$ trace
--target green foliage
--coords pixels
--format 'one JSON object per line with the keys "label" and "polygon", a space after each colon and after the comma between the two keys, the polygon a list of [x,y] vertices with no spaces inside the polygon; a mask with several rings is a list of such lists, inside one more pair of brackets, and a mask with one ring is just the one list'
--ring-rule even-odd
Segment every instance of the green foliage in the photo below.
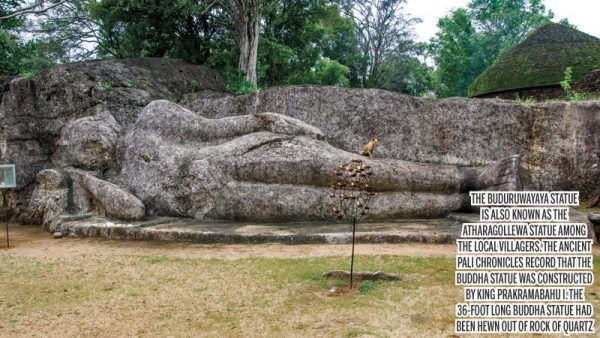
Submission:
{"label": "green foliage", "polygon": [[470,16],[467,10],[460,8],[452,12],[449,16],[441,18],[438,23],[439,31],[431,43],[432,54],[437,67],[433,75],[433,80],[437,95],[440,97],[459,96],[465,96],[469,85],[486,66],[479,44],[478,36],[471,22]]}
{"label": "green foliage", "polygon": [[383,89],[400,92],[416,96],[425,95],[433,91],[431,72],[431,68],[424,63],[420,62],[416,57],[405,55],[401,55],[389,58],[381,65],[381,73],[379,78],[377,87]]}
{"label": "green foliage", "polygon": [[16,37],[7,31],[0,29],[0,75],[14,75],[20,72],[19,64],[19,60],[23,52],[19,43]]}
{"label": "green foliage", "polygon": [[439,31],[431,42],[431,49],[436,65],[436,70],[433,76],[436,91],[440,97],[455,96],[466,96],[471,82],[476,78],[502,55],[524,39],[527,35],[536,29],[550,22],[554,15],[551,11],[547,12],[541,0],[472,0],[469,4],[467,9],[461,8],[455,10],[447,16],[440,19],[438,23]]}
{"label": "green foliage", "polygon": [[259,83],[264,86],[270,86],[286,84],[325,84],[347,86],[356,78],[356,64],[358,57],[357,45],[351,20],[342,16],[333,1],[321,0],[296,0],[292,1],[273,1],[263,8],[264,29],[259,42]]}
{"label": "green foliage", "polygon": [[[158,0],[99,0],[95,1],[73,0],[46,13],[37,14],[31,23],[37,37],[34,54],[25,50],[16,33],[2,30],[0,35],[0,54],[0,69],[3,73],[32,75],[54,64],[94,57],[161,57],[180,58],[195,64],[204,64],[222,73],[230,90],[239,95],[257,90],[234,70],[239,64],[238,32],[233,18],[217,2],[209,0],[180,0],[176,1]],[[360,32],[340,1],[334,0],[291,0],[287,1],[261,1],[261,24],[257,62],[258,84],[263,87],[292,84],[309,84],[343,86],[365,86],[364,73],[372,59],[360,46]],[[407,54],[407,46],[412,45],[410,29],[400,30],[395,26],[381,36],[382,41],[402,41],[402,47],[399,43],[385,44],[390,53],[386,55],[377,74],[381,75],[382,81],[370,85],[417,95],[427,91],[430,69],[419,62],[415,54]],[[10,0],[8,5],[0,5],[6,11],[13,10],[25,1]],[[83,41],[98,41],[97,49],[85,50]],[[404,0],[382,3],[382,9],[400,5]],[[10,22],[19,28],[23,22]],[[6,25],[9,21],[3,21],[0,25]]]}
{"label": "green foliage", "polygon": [[[16,17],[10,19],[0,20],[0,75],[17,75],[25,77],[31,77],[43,70],[54,65],[62,59],[64,55],[64,50],[62,46],[51,41],[44,41],[37,39],[32,39],[24,41],[21,34],[25,29],[26,23],[23,19]],[[25,2],[21,1],[12,1],[11,0],[0,3],[0,16],[4,15],[13,11]]]}
{"label": "green foliage", "polygon": [[[237,66],[239,51],[234,31],[226,25],[230,19],[221,11],[216,10],[206,11],[211,1],[200,1],[184,0],[175,2],[156,0],[132,0],[125,4],[118,0],[103,0],[91,5],[92,17],[101,22],[101,35],[100,54],[104,56],[127,57],[179,57],[193,63],[203,63],[221,72],[230,90],[237,94],[253,92],[256,88],[245,81],[233,68]],[[259,43],[257,73],[260,86],[269,86],[300,83],[325,84],[348,86],[356,76],[353,69],[358,61],[358,51],[352,21],[341,15],[334,0],[296,0],[292,1],[269,1],[263,7],[263,21]],[[325,57],[332,62],[321,61]]]}
{"label": "green foliage", "polygon": [[108,91],[112,89],[113,87],[113,86],[112,82],[107,81],[103,81],[99,83],[100,88],[103,90]]}
{"label": "green foliage", "polygon": [[350,72],[350,68],[334,60],[333,61],[325,58],[320,58],[317,63],[313,72],[316,84],[325,85],[331,85],[341,87],[345,87],[349,86],[349,80],[347,76]]}
{"label": "green foliage", "polygon": [[377,288],[381,285],[382,282],[380,281],[375,281],[365,280],[360,283],[359,288],[360,293],[367,293]]}
{"label": "green foliage", "polygon": [[[24,25],[23,21],[15,18],[0,21],[0,75],[14,75],[19,73],[20,71],[18,63],[23,54],[21,42],[19,40],[16,34],[19,29]],[[3,16],[9,13],[20,5],[22,1],[9,0],[7,1],[0,2],[0,16]]]}
{"label": "green foliage", "polygon": [[182,0],[177,1],[155,0],[133,0],[129,1],[115,0],[104,0],[90,3],[91,18],[99,22],[101,35],[99,49],[100,56],[124,57],[164,57],[181,58],[189,62],[198,64],[206,62],[209,56],[212,38],[221,28],[213,23],[213,19],[205,11],[205,5],[204,1]]}
{"label": "green foliage", "polygon": [[62,59],[63,51],[61,46],[51,43],[47,43],[36,40],[32,40],[27,42],[21,42],[14,37],[11,37],[5,32],[0,31],[0,60],[0,75],[17,75],[23,77],[31,77],[46,69],[55,65],[58,61]]}
{"label": "green foliage", "polygon": [[47,42],[36,40],[31,40],[23,45],[24,54],[19,61],[19,66],[21,70],[21,73],[28,73],[37,74],[43,70],[51,67],[64,60],[65,51],[61,45],[52,41]]}
{"label": "green foliage", "polygon": [[226,84],[226,88],[231,92],[236,95],[242,95],[251,93],[255,92],[257,88],[251,83],[245,79],[245,75],[238,69],[230,66],[226,66],[220,73],[224,80]]}
{"label": "green foliage", "polygon": [[600,67],[600,39],[594,37],[560,24],[550,24],[541,28],[499,59],[473,82],[469,90],[469,95],[473,96],[505,90],[538,86],[559,85],[564,76],[564,72],[567,67],[572,67],[572,80],[576,81],[589,72]]}
{"label": "green foliage", "polygon": [[303,84],[328,85],[342,87],[349,87],[350,82],[347,76],[350,72],[350,69],[346,66],[336,61],[333,61],[326,58],[320,58],[317,62],[315,66],[308,71],[292,77],[288,80],[288,84]]}
{"label": "green foliage", "polygon": [[560,81],[560,85],[563,90],[565,94],[565,98],[569,101],[573,102],[589,100],[593,100],[594,96],[590,94],[586,93],[581,93],[576,91],[572,88],[573,76],[572,67],[567,67],[564,73],[564,77],[562,81]]}
{"label": "green foliage", "polygon": [[525,39],[532,31],[549,23],[554,16],[552,11],[547,12],[542,0],[472,0],[469,4],[470,15],[478,32],[482,34],[481,41],[483,49],[486,50],[488,61],[492,62],[500,56]]}
{"label": "green foliage", "polygon": [[571,85],[572,81],[572,69],[571,67],[567,67],[564,73],[564,78],[560,83],[561,87],[564,91],[567,97],[572,97],[574,92]]}

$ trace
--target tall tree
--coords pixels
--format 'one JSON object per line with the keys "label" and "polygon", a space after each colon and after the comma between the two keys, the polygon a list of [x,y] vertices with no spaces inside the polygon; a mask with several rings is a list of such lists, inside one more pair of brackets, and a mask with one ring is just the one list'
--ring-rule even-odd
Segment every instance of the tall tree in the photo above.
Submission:
{"label": "tall tree", "polygon": [[44,6],[45,1],[37,1],[32,4],[25,1],[15,0],[9,0],[0,3],[0,75],[14,75],[29,76],[51,66],[60,61],[64,60],[65,50],[61,44],[38,37],[35,33],[31,37],[27,29],[28,23],[27,16],[44,13],[55,8],[59,5],[65,4],[62,2],[54,2],[50,5]]}
{"label": "tall tree", "polygon": [[353,19],[359,39],[359,45],[365,61],[362,71],[363,86],[367,87],[376,86],[381,74],[381,66],[385,59],[393,54],[401,54],[409,51],[413,43],[412,36],[412,27],[421,20],[401,13],[406,0],[346,0],[345,5],[345,10],[348,16]]}
{"label": "tall tree", "polygon": [[236,34],[237,41],[239,49],[239,56],[238,67],[245,75],[246,80],[253,85],[257,85],[257,74],[256,70],[257,66],[258,49],[260,28],[261,12],[263,6],[267,0],[218,0],[214,2],[227,13],[231,19],[231,25]]}
{"label": "tall tree", "polygon": [[[349,78],[333,80],[335,74],[346,77],[353,79],[359,55],[352,22],[349,18],[342,16],[334,1],[326,0],[292,0],[288,1],[274,1],[263,9],[263,29],[261,35],[259,49],[259,82],[264,85],[298,84],[302,83],[325,84],[349,84]],[[325,71],[330,75],[322,76]]]}
{"label": "tall tree", "polygon": [[7,4],[10,5],[15,3],[19,6],[12,6],[11,10],[0,14],[0,20],[6,20],[14,18],[21,18],[33,14],[40,14],[55,8],[64,4],[68,0],[36,0],[31,3],[27,3],[24,1],[20,1],[6,0]]}
{"label": "tall tree", "polygon": [[453,11],[438,21],[439,31],[431,41],[431,48],[436,67],[434,74],[437,95],[442,97],[451,96],[466,96],[470,83],[499,57],[524,39],[531,32],[549,22],[555,16],[551,11],[547,11],[541,0],[472,0],[469,4],[467,9],[460,8]]}
{"label": "tall tree", "polygon": [[102,41],[100,47],[102,54],[120,57],[127,56],[163,56],[182,57],[190,62],[205,63],[210,58],[212,37],[223,33],[223,28],[227,29],[235,38],[238,49],[238,67],[248,81],[255,86],[257,81],[256,69],[262,7],[268,0],[182,0],[178,1],[164,0],[130,0],[125,3],[121,0],[103,0],[93,7],[93,16],[101,20]]}
{"label": "tall tree", "polygon": [[378,88],[399,92],[416,96],[424,95],[432,93],[433,91],[430,67],[420,61],[417,57],[409,55],[397,55],[387,59],[382,63],[381,70],[381,74],[378,81]]}
{"label": "tall tree", "polygon": [[481,48],[485,51],[486,62],[490,64],[501,55],[526,38],[526,36],[534,30],[550,22],[554,15],[552,11],[547,11],[542,0],[472,0],[468,5],[469,12],[475,29],[482,34]]}
{"label": "tall tree", "polygon": [[99,28],[100,22],[91,18],[89,8],[95,1],[87,0],[70,0],[66,1],[62,1],[55,6],[48,6],[45,10],[33,15],[33,19],[29,21],[27,28],[27,33],[37,37],[35,39],[48,43],[49,45],[60,46],[65,53],[64,57],[69,61],[76,61],[89,59],[97,57],[98,46],[100,41],[100,32]]}
{"label": "tall tree", "polygon": [[471,22],[470,15],[466,9],[459,8],[439,20],[438,25],[439,30],[432,42],[431,46],[436,67],[434,74],[434,83],[437,95],[441,97],[458,96],[465,96],[471,82],[486,68],[489,61],[484,61],[485,55],[484,51],[481,47],[481,41],[482,35],[477,33]]}
{"label": "tall tree", "polygon": [[22,53],[22,47],[16,33],[23,24],[23,20],[16,16],[8,17],[12,12],[21,5],[21,1],[14,0],[11,0],[0,3],[0,17],[5,18],[0,21],[0,75],[13,75],[19,72],[18,64]]}
{"label": "tall tree", "polygon": [[192,63],[206,63],[211,54],[212,40],[223,31],[217,21],[223,19],[214,13],[207,12],[205,1],[187,0],[178,1],[164,0],[128,0],[124,6],[122,0],[103,0],[91,5],[92,18],[98,21],[100,33],[99,44],[99,55],[107,57],[177,57]]}

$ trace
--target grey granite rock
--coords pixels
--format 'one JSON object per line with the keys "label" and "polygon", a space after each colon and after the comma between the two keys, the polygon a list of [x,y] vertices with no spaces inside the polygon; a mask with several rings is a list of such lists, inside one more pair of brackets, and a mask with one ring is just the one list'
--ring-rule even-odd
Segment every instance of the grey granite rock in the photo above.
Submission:
{"label": "grey granite rock", "polygon": [[53,233],[56,229],[58,216],[68,212],[69,190],[68,178],[63,172],[52,169],[46,169],[39,172],[36,178],[36,187],[32,194],[27,210],[21,217],[22,223],[35,224],[40,224],[46,229]]}
{"label": "grey granite rock", "polygon": [[114,184],[97,178],[85,171],[73,169],[68,169],[67,171],[72,180],[80,183],[85,189],[89,193],[89,197],[99,213],[106,216],[122,220],[140,220],[144,218],[145,214],[145,208],[142,202],[135,196]]}
{"label": "grey granite rock", "polygon": [[97,115],[80,118],[69,123],[62,129],[56,150],[52,157],[52,162],[59,167],[73,166],[88,170],[104,170],[115,164],[115,153],[118,137],[121,131],[121,128],[109,112],[103,111]]}
{"label": "grey granite rock", "polygon": [[569,103],[547,103],[528,105],[506,100],[453,98],[445,99],[426,99],[375,89],[348,89],[332,87],[292,86],[270,88],[250,95],[214,97],[187,95],[183,103],[185,107],[209,118],[216,118],[272,111],[299,119],[322,130],[329,143],[341,149],[354,153],[371,138],[379,137],[380,141],[374,157],[433,163],[455,164],[463,166],[475,166],[489,164],[496,160],[519,153],[531,179],[531,188],[538,190],[579,190],[584,205],[591,206],[598,203],[600,194],[600,146],[598,132],[600,128],[600,101]]}
{"label": "grey granite rock", "polygon": [[[299,120],[278,114],[265,113],[217,119],[207,119],[168,101],[154,101],[144,109],[127,138],[122,173],[133,193],[141,199],[150,215],[164,215],[211,219],[270,221],[312,220],[329,218],[331,202],[327,196],[328,187],[335,180],[334,171],[339,165],[359,156],[334,147],[323,140],[323,134],[317,129]],[[493,165],[500,166],[501,170],[486,170],[448,165],[417,163],[391,159],[372,159],[360,157],[373,168],[372,188],[379,193],[372,204],[371,213],[377,219],[442,216],[465,207],[468,201],[466,193],[469,189],[515,184],[521,166],[518,158],[510,157]]]}
{"label": "grey granite rock", "polygon": [[[538,190],[580,190],[582,205],[591,207],[600,201],[600,151],[597,132],[600,128],[600,102],[552,103],[529,105],[494,99],[424,99],[376,89],[347,89],[332,87],[277,87],[238,97],[226,93],[224,83],[214,71],[173,59],[128,59],[83,62],[52,68],[32,78],[0,78],[0,163],[16,163],[18,188],[6,191],[10,217],[43,221],[37,202],[35,178],[39,171],[72,167],[87,170],[100,180],[115,183],[123,191],[142,189],[119,176],[132,140],[143,142],[137,148],[145,163],[129,163],[125,173],[142,171],[130,167],[160,160],[166,169],[151,169],[154,175],[165,175],[173,180],[166,189],[152,188],[153,196],[143,195],[144,202],[150,201],[149,214],[169,214],[215,218],[249,217],[254,209],[244,203],[228,212],[217,201],[230,195],[211,195],[216,190],[195,188],[188,197],[172,191],[181,184],[191,184],[197,177],[215,177],[205,183],[228,186],[233,200],[251,190],[271,197],[251,202],[268,209],[275,205],[272,215],[259,215],[266,220],[291,210],[291,200],[295,198],[303,204],[318,207],[324,185],[322,177],[336,161],[353,156],[373,136],[381,140],[374,154],[381,176],[390,182],[395,192],[378,196],[383,202],[404,204],[406,211],[382,212],[381,218],[402,215],[437,215],[464,205],[464,192],[470,189],[519,189],[526,186]],[[137,118],[145,106],[157,98],[180,102],[196,114],[175,114],[152,121]],[[88,192],[81,182],[70,180],[69,214],[84,212],[92,208]],[[530,180],[515,177],[514,154],[521,154],[518,165],[523,165]],[[286,219],[307,215],[317,219],[321,213],[315,210],[292,212]],[[506,167],[513,182],[497,179]],[[477,168],[486,166],[491,181]],[[148,180],[158,179],[150,174],[140,173]],[[317,183],[304,184],[305,176]],[[148,138],[139,136],[141,131],[148,132]],[[156,148],[173,154],[158,154]],[[255,113],[255,117],[233,118]],[[279,211],[277,204],[286,201]]]}
{"label": "grey granite rock", "polygon": [[[79,165],[85,169],[110,166],[113,177],[119,170],[119,147],[114,155],[108,155],[106,151],[114,142],[113,131],[101,131],[100,143],[88,142],[78,127],[84,127],[85,131],[95,130],[90,124],[96,121],[106,125],[106,120],[95,120],[98,112],[108,111],[121,127],[121,136],[135,121],[141,109],[154,99],[180,100],[185,94],[197,91],[218,93],[226,91],[224,83],[217,73],[203,66],[192,65],[178,59],[145,58],[139,59],[102,60],[82,62],[59,66],[46,70],[31,78],[2,78],[0,90],[0,163],[16,163],[18,187],[9,193],[11,218],[15,218],[24,213],[34,188],[36,174],[44,169],[67,165]],[[88,147],[81,152],[66,144],[67,138],[75,133],[81,146]],[[87,117],[91,119],[72,122]]]}

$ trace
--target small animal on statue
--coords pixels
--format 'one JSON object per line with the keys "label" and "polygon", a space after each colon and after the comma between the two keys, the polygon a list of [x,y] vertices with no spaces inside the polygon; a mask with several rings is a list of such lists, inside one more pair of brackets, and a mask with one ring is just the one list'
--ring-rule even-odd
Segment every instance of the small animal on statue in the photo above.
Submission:
{"label": "small animal on statue", "polygon": [[365,145],[361,148],[361,154],[364,156],[369,156],[369,158],[373,158],[373,151],[376,145],[379,144],[379,139],[377,138],[373,138]]}

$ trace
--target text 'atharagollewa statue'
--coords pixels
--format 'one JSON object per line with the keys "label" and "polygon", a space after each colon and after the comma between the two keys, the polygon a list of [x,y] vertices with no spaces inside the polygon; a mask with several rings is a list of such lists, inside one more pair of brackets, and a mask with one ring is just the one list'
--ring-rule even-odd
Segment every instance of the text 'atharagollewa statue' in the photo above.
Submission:
{"label": "text 'atharagollewa statue'", "polygon": [[337,179],[331,187],[330,197],[333,201],[332,212],[339,220],[345,219],[352,233],[352,250],[350,276],[350,288],[352,288],[353,282],[353,273],[354,251],[356,229],[359,222],[366,215],[369,210],[369,203],[371,199],[375,194],[369,184],[369,178],[373,173],[370,165],[357,158],[353,158],[348,162],[341,165],[334,172]]}

